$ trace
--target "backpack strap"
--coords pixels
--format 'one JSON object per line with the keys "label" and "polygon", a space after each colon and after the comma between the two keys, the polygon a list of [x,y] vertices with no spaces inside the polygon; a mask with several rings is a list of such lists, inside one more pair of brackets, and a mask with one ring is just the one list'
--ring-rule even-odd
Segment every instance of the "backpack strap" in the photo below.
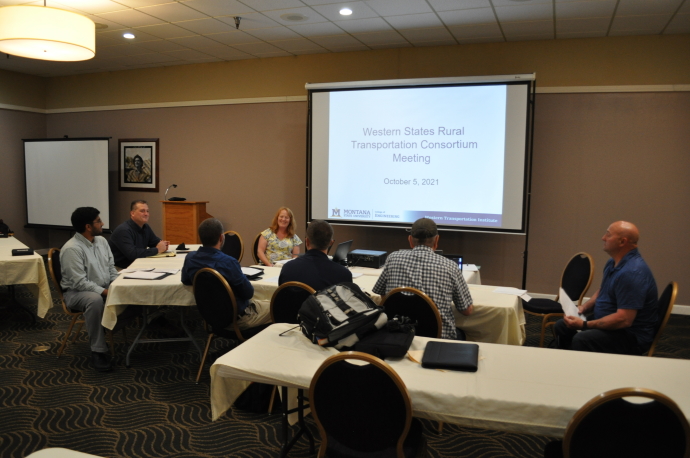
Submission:
{"label": "backpack strap", "polygon": [[347,317],[355,313],[356,313],[348,304],[343,301],[337,293],[336,290],[337,285],[329,288],[325,291],[326,294],[336,305]]}

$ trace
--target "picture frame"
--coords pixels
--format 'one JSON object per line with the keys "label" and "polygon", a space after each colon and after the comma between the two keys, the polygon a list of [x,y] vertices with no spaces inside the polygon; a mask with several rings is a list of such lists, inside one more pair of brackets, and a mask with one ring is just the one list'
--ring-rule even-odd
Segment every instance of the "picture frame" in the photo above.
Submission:
{"label": "picture frame", "polygon": [[118,145],[119,153],[119,191],[128,191],[159,192],[159,138],[154,139],[119,139]]}

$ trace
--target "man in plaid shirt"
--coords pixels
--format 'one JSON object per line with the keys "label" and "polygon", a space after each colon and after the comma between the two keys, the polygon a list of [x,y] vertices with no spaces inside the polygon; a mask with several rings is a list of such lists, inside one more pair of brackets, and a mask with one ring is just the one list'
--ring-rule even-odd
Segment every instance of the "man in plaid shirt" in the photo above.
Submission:
{"label": "man in plaid shirt", "polygon": [[412,250],[403,250],[391,253],[386,262],[382,274],[373,289],[374,294],[384,295],[396,287],[412,287],[420,290],[429,296],[437,306],[442,319],[442,338],[454,340],[458,338],[456,331],[455,322],[451,307],[453,303],[459,312],[467,317],[473,310],[472,299],[466,283],[457,264],[442,256],[434,253],[438,246],[439,237],[436,224],[432,219],[422,218],[413,223],[408,239]]}

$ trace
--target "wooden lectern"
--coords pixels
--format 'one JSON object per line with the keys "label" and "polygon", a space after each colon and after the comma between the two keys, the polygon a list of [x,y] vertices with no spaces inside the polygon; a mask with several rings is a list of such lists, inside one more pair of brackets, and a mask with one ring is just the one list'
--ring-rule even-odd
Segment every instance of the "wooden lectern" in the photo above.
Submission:
{"label": "wooden lectern", "polygon": [[163,239],[169,241],[173,244],[185,243],[186,244],[201,244],[198,235],[198,227],[200,223],[206,219],[213,217],[206,212],[206,205],[209,201],[161,201],[163,210]]}

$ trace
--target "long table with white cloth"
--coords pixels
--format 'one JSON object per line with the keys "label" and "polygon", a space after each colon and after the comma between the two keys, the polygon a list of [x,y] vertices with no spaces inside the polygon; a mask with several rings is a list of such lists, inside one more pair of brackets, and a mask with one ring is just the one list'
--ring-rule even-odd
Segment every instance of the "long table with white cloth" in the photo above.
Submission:
{"label": "long table with white cloth", "polygon": [[[462,315],[453,307],[457,327],[463,330],[470,341],[506,344],[513,345],[522,345],[526,339],[525,316],[522,306],[522,302],[517,296],[504,294],[494,293],[495,286],[468,284],[474,305],[474,313],[469,316]],[[262,267],[264,271],[263,279],[252,282],[254,286],[254,300],[270,300],[278,285],[279,267]],[[363,290],[374,296],[372,290],[381,273],[381,269],[367,269],[370,271],[354,279],[354,283],[358,284]],[[378,275],[373,275],[372,271],[376,271]]]}
{"label": "long table with white cloth", "polygon": [[12,250],[26,248],[28,247],[13,237],[0,238],[0,285],[26,285],[38,299],[37,308],[37,315],[43,319],[52,305],[52,300],[43,258],[39,255],[35,253],[31,255],[19,256],[12,256]]}
{"label": "long table with white cloth", "polygon": [[[551,349],[479,343],[479,360],[477,373],[425,369],[407,358],[386,361],[400,375],[410,394],[414,416],[471,427],[557,437],[562,436],[569,421],[577,410],[595,396],[608,390],[627,387],[637,387],[657,390],[677,402],[687,418],[690,413],[690,398],[687,394],[687,382],[690,378],[690,361],[683,360],[577,352]],[[288,331],[284,336],[278,335],[292,327],[287,324],[275,324],[218,359],[211,368],[211,400],[213,421],[223,415],[250,382],[259,382],[308,390],[313,375],[324,360],[338,350],[313,345],[299,330]],[[430,339],[415,337],[410,350],[423,350]]]}

